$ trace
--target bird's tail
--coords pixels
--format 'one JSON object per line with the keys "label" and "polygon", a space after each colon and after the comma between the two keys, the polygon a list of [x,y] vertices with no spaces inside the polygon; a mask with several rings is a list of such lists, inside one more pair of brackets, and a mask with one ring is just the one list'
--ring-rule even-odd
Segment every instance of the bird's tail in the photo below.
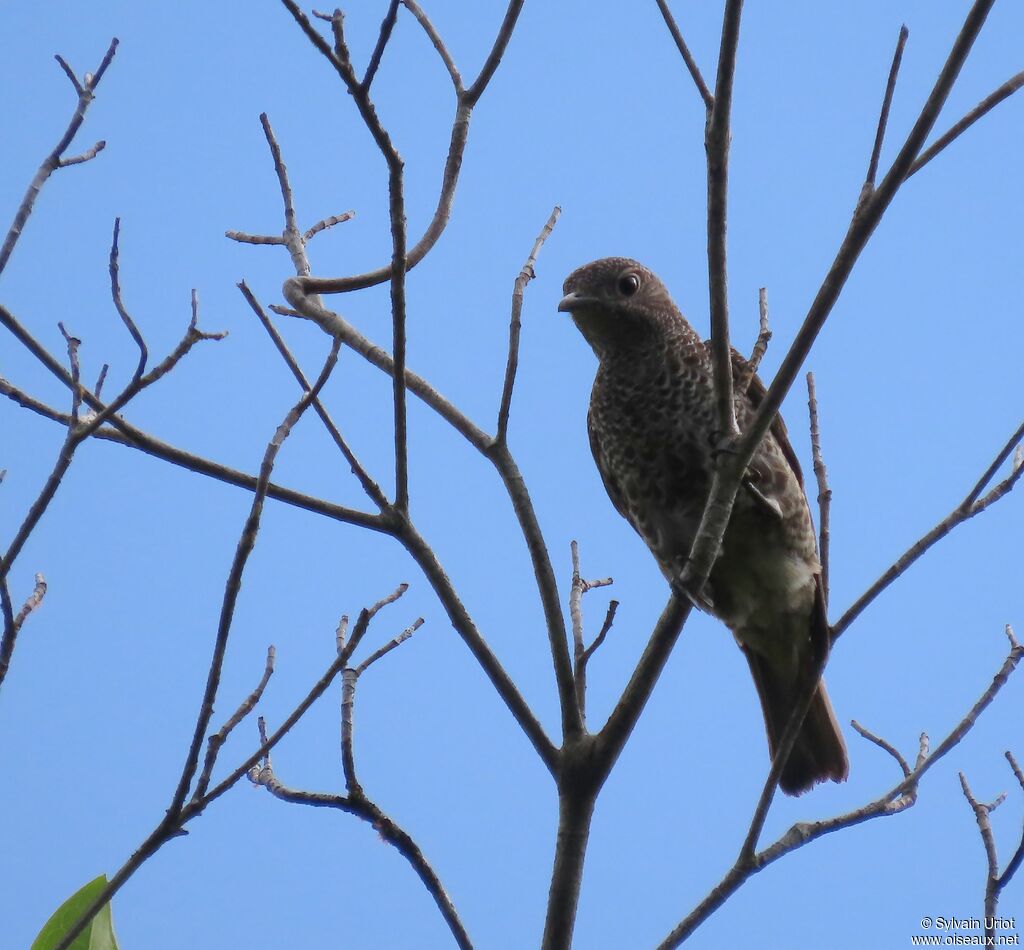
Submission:
{"label": "bird's tail", "polygon": [[[799,795],[825,780],[840,782],[847,778],[849,768],[846,750],[823,680],[819,684],[790,755],[782,771],[779,786],[786,794]],[[765,721],[770,755],[774,761],[775,751],[790,717],[800,686],[799,678],[773,664],[765,657],[748,648],[743,651],[747,657],[760,700]]]}

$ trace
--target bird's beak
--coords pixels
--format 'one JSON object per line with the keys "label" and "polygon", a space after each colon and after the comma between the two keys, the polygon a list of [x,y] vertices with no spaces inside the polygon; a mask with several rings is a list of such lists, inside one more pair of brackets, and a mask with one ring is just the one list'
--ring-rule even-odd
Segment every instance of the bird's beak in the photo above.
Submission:
{"label": "bird's beak", "polygon": [[594,302],[593,298],[582,295],[575,292],[570,292],[563,297],[559,303],[557,310],[560,312],[572,312]]}

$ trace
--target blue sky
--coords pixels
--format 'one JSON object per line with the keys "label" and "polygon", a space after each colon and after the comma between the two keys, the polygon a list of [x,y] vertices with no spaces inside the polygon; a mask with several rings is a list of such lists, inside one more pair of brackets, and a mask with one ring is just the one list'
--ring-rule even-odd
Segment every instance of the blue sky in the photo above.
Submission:
{"label": "blue sky", "polygon": [[[385,168],[345,93],[278,3],[102,3],[9,3],[1,8],[4,151],[0,205],[7,220],[75,107],[71,87],[51,57],[59,51],[79,73],[96,68],[112,36],[122,41],[74,150],[107,140],[96,161],[58,172],[49,183],[0,284],[0,299],[58,354],[58,319],[81,338],[85,378],[111,363],[111,385],[128,377],[137,356],[110,303],[106,268],[113,217],[120,215],[123,296],[156,355],[168,351],[188,324],[190,288],[199,288],[202,326],[230,336],[197,348],[176,371],[130,406],[128,419],[167,441],[252,472],[297,388],[234,285],[244,277],[264,303],[276,303],[291,266],[283,249],[233,245],[224,230],[280,231],[280,198],[257,115],[268,112],[291,172],[301,225],[353,208],[358,216],[310,244],[317,274],[358,273],[389,258]],[[500,70],[476,110],[450,226],[434,252],[409,275],[409,363],[488,430],[498,411],[512,282],[553,204],[564,210],[526,295],[521,366],[509,432],[567,595],[570,539],[579,540],[586,576],[614,576],[619,619],[589,671],[591,723],[604,721],[668,595],[652,557],[608,503],[589,454],[584,420],[595,360],[557,305],[563,276],[582,262],[612,253],[635,257],[657,271],[698,330],[707,331],[703,109],[654,4],[528,3]],[[96,874],[115,870],[159,819],[176,783],[198,707],[228,568],[251,497],[116,445],[86,444],[11,576],[17,598],[41,570],[50,585],[45,605],[25,625],[0,702],[4,760],[0,913],[12,947],[26,946],[55,905]],[[1023,98],[1009,100],[905,186],[866,251],[812,354],[833,492],[832,606],[837,617],[903,550],[961,499],[1020,420]],[[278,668],[261,708],[272,725],[286,715],[331,660],[335,623],[408,580],[409,594],[375,621],[366,648],[381,644],[421,614],[423,630],[365,676],[357,704],[357,758],[366,792],[412,833],[437,868],[479,947],[520,948],[538,943],[557,817],[553,785],[407,556],[391,540],[270,503],[239,600],[216,717],[219,722],[259,678],[268,642],[277,645]],[[748,350],[757,332],[757,287],[767,286],[775,335],[763,368],[773,374],[838,246],[863,179],[898,26],[911,28],[882,161],[891,160],[942,64],[967,3],[747,4],[735,89],[729,242],[733,342]],[[578,948],[654,946],[732,864],[768,766],[760,714],[744,663],[723,626],[694,616],[597,807],[577,930]],[[115,899],[114,920],[124,947],[325,946],[412,948],[449,946],[446,929],[406,863],[355,818],[286,804],[241,784],[149,862]],[[923,917],[980,915],[985,855],[956,775],[963,768],[980,799],[1010,792],[992,820],[1004,864],[1018,843],[1023,802],[1002,753],[1023,754],[1024,681],[1011,681],[965,742],[926,778],[917,807],[812,844],[757,876],[693,937],[692,946],[906,946]],[[871,607],[840,641],[826,677],[841,722],[856,718],[912,756],[922,729],[938,743],[986,687],[1007,653],[1003,624],[1024,625],[1020,553],[1023,501],[1013,495],[942,543]],[[558,735],[554,680],[528,560],[505,496],[491,469],[419,404],[410,405],[411,510],[489,641],[553,737]],[[374,99],[406,162],[410,233],[425,227],[436,199],[454,104],[447,76],[412,18],[403,13],[374,84]],[[391,484],[390,383],[346,353],[324,397],[369,469]],[[3,539],[10,538],[53,463],[62,431],[5,401],[0,407]],[[943,129],[1024,65],[1024,9],[1004,1],[992,14],[938,124]],[[897,781],[894,763],[847,728],[851,781],[774,805],[765,836],[867,803]],[[274,754],[280,780],[308,790],[341,790],[337,694],[328,695]],[[281,452],[275,480],[345,504],[362,505],[358,486],[311,415]],[[504,6],[434,2],[427,7],[466,78],[481,66]],[[719,6],[674,4],[679,21],[710,82],[718,46]],[[0,339],[0,374],[63,407],[67,396],[9,337]],[[383,345],[391,333],[386,287],[336,301],[357,327]],[[353,8],[345,23],[357,65],[367,61],[386,3]],[[311,375],[328,349],[315,326],[283,320],[280,328]],[[798,385],[784,407],[794,445],[810,471],[804,392]],[[247,723],[221,753],[225,769],[253,749],[256,726]],[[1024,917],[1024,880],[1005,889],[1000,911]],[[585,598],[591,631],[604,615],[607,590]]]}

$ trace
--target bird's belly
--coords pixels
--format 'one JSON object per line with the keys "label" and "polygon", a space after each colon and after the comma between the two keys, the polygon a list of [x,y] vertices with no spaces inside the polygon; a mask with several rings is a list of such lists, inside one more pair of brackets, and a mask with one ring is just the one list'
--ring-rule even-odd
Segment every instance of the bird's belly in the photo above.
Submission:
{"label": "bird's belly", "polygon": [[[704,592],[710,611],[735,631],[743,630],[745,644],[761,653],[774,654],[779,649],[773,641],[787,629],[786,616],[808,617],[813,604],[816,580],[817,562],[789,543],[781,526],[755,509],[751,511],[740,499],[726,533],[721,550]],[[663,574],[670,582],[680,579],[703,513],[703,504],[678,504],[649,511],[638,529],[656,557]]]}
{"label": "bird's belly", "polygon": [[737,559],[727,545],[713,568],[709,585],[716,614],[733,629],[770,629],[777,618],[790,613],[808,613],[813,602],[815,583],[815,566],[795,552],[781,545],[765,544],[757,551]]}

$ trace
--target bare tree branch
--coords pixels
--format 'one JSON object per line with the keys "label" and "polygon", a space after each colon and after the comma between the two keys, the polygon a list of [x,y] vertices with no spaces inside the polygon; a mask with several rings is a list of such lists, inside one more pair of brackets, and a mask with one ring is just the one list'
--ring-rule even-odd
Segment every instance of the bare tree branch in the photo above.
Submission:
{"label": "bare tree branch", "polygon": [[321,220],[316,223],[303,234],[303,238],[307,242],[321,232],[352,219],[355,215],[354,211],[350,210],[338,215],[334,215]]}
{"label": "bare tree branch", "polygon": [[926,772],[964,738],[973,726],[981,712],[990,704],[1024,656],[1024,647],[1011,638],[1011,648],[1007,658],[989,686],[963,719],[930,756],[924,757],[924,744],[916,767],[891,789],[877,799],[853,811],[828,819],[810,822],[798,822],[772,844],[754,854],[745,855],[742,851],[737,861],[709,893],[668,935],[659,946],[659,950],[668,950],[679,946],[716,910],[752,876],[785,855],[823,836],[875,818],[897,814],[913,806],[917,799],[919,783]]}
{"label": "bare tree branch", "polygon": [[906,760],[896,748],[884,739],[866,729],[855,720],[851,720],[852,727],[863,737],[885,751],[893,757],[903,772],[905,777],[909,777],[911,773],[911,769]]}
{"label": "bare tree branch", "polygon": [[423,28],[446,68],[452,81],[457,97],[461,97],[465,92],[461,76],[447,48],[430,19],[414,0],[402,0],[403,4],[413,15]]}
{"label": "bare tree branch", "polygon": [[736,383],[735,391],[739,394],[746,394],[765,354],[772,336],[772,332],[769,326],[769,317],[766,288],[762,287],[759,291],[759,331],[749,359],[744,364]]}
{"label": "bare tree branch", "polygon": [[541,760],[553,775],[558,771],[559,753],[525,700],[480,633],[432,549],[408,520],[399,524],[395,535],[414,559],[427,578],[456,630],[530,741]]}
{"label": "bare tree branch", "polygon": [[714,105],[714,98],[709,90],[676,22],[669,9],[666,0],[656,0],[667,27],[681,55],[708,113],[712,112]]}
{"label": "bare tree branch", "polygon": [[[284,316],[304,316],[312,319],[331,335],[339,336],[345,344],[359,354],[368,362],[390,376],[394,375],[394,360],[388,352],[368,339],[337,313],[322,307],[313,308],[307,300],[305,313],[301,314],[296,310],[272,305],[269,309]],[[451,402],[442,395],[422,377],[406,368],[405,377],[407,388],[447,422],[481,453],[486,453],[494,439],[481,429]]]}
{"label": "bare tree branch", "polygon": [[245,232],[233,230],[227,230],[224,235],[230,239],[240,243],[245,243],[255,245],[286,245],[287,243],[284,238],[274,235],[256,235]]}
{"label": "bare tree branch", "polygon": [[1018,73],[983,100],[930,146],[921,153],[911,166],[906,177],[908,178],[915,174],[971,126],[1005,99],[1024,86],[1024,71]]}
{"label": "bare tree branch", "polygon": [[[934,86],[902,148],[883,180],[870,196],[859,201],[846,235],[797,335],[749,426],[729,450],[720,452],[707,503],[681,583],[685,591],[700,591],[709,575],[730,517],[737,489],[753,453],[771,424],[856,262],[906,176],[913,161],[931,130],[995,0],[976,0],[968,14]],[[725,405],[720,391],[716,400],[721,409]],[[727,379],[720,371],[716,376],[716,393],[718,379]]]}
{"label": "bare tree branch", "polygon": [[[386,496],[374,479],[370,476],[350,447],[321,401],[317,398],[313,403],[313,407],[366,493],[377,505],[382,512],[390,508],[390,504]],[[270,337],[278,351],[303,389],[309,389],[309,382],[281,336],[252,293],[243,280],[238,286]]]}
{"label": "bare tree branch", "polygon": [[[494,464],[506,487],[530,552],[545,614],[562,711],[563,731],[567,736],[582,733],[583,725],[575,705],[572,669],[566,642],[566,632],[550,558],[522,477],[506,445],[486,435],[428,385],[360,335],[338,315],[326,310],[316,297],[301,297],[304,313],[395,379],[401,373],[404,385],[434,408]],[[429,547],[395,502],[398,517],[390,532],[401,541],[417,560],[447,610],[454,624],[549,768],[554,768],[553,746],[494,655],[483,641]],[[304,248],[298,247],[292,252],[298,268],[306,261]],[[274,161],[281,177],[286,180],[278,152]],[[351,67],[339,64],[339,73],[351,74]],[[343,35],[337,43],[343,48]]]}
{"label": "bare tree branch", "polygon": [[372,54],[361,84],[362,92],[367,93],[379,66],[386,46],[389,40],[397,18],[399,0],[391,0],[384,18],[376,46]]}
{"label": "bare tree branch", "polygon": [[263,675],[255,688],[242,702],[217,733],[210,735],[207,741],[207,753],[204,761],[204,765],[192,797],[193,800],[201,800],[208,789],[212,775],[220,750],[230,734],[252,711],[258,703],[273,673],[276,651],[272,644],[268,649]]}
{"label": "bare tree branch", "polygon": [[[1022,828],[1021,841],[1000,877],[998,883],[999,890],[1005,887],[1017,872],[1024,861],[1024,828]],[[1006,751],[1005,756],[1023,792],[1024,790],[1024,774],[1010,751]]]}
{"label": "bare tree branch", "polygon": [[93,146],[84,152],[72,157],[60,159],[59,167],[66,167],[87,162],[95,158],[106,146],[105,140],[101,140],[96,142]]}
{"label": "bare tree branch", "polygon": [[865,180],[866,185],[872,190],[875,184],[880,154],[884,139],[892,100],[904,50],[909,34],[908,28],[904,24],[900,30],[896,46],[881,108],[873,147]]}
{"label": "bare tree branch", "polygon": [[747,864],[753,857],[783,770],[795,745],[801,727],[816,693],[829,655],[830,637],[825,611],[823,586],[819,581],[817,592],[820,599],[816,604],[817,622],[812,622],[810,636],[810,648],[801,659],[802,669],[797,681],[802,685],[793,698],[793,707],[774,753],[770,770],[765,782],[737,860],[738,865]]}
{"label": "bare tree branch", "polygon": [[577,705],[584,724],[586,719],[586,669],[589,659],[604,640],[611,627],[618,604],[613,599],[610,603],[604,623],[598,635],[590,646],[586,647],[582,611],[582,596],[590,590],[611,585],[613,581],[610,577],[595,581],[586,581],[581,577],[577,542],[573,540],[570,545],[572,564],[572,574],[569,600],[571,625],[574,645],[573,664],[574,681]]}
{"label": "bare tree branch", "polygon": [[[349,665],[353,653],[373,616],[381,607],[396,600],[408,586],[403,584],[393,594],[361,612],[351,639],[339,651],[339,656],[332,668],[342,667],[341,732],[341,752],[347,792],[345,796],[290,789],[280,783],[274,774],[269,755],[271,741],[267,736],[263,716],[259,720],[262,765],[253,764],[247,775],[254,784],[264,786],[276,797],[285,801],[319,807],[332,807],[357,816],[370,823],[383,839],[396,848],[410,864],[432,897],[459,946],[470,948],[471,942],[453,904],[436,873],[412,838],[374,803],[365,793],[356,776],[354,746],[354,705],[357,680],[367,668],[410,637],[424,622],[420,618],[356,667]],[[339,642],[344,641],[344,634],[339,632]]]}
{"label": "bare tree branch", "polygon": [[518,362],[522,304],[527,283],[534,278],[536,259],[541,248],[553,229],[561,212],[561,208],[556,205],[537,238],[524,265],[515,281],[512,298],[507,364],[498,417],[496,441],[503,444],[507,443],[507,433],[512,396]]}
{"label": "bare tree branch", "polygon": [[[78,352],[79,340],[68,333],[61,323],[59,327],[67,342],[70,371],[65,370],[26,333],[21,334],[33,343],[59,371],[59,375],[72,391],[72,409],[67,421],[67,433],[52,471],[0,560],[0,577],[5,581],[24,545],[46,512],[73,460],[77,448],[140,392],[154,383],[173,368],[188,352],[195,343],[203,339],[217,338],[216,334],[204,334],[196,328],[193,320],[183,339],[162,363],[145,376],[135,376],[109,406],[103,406],[81,385]],[[9,592],[5,588],[0,598],[4,603],[5,634],[0,650],[4,674],[8,669],[17,634],[9,606]],[[99,407],[99,411],[84,420],[79,420],[82,400]],[[13,329],[21,330],[20,325],[0,306],[0,318]],[[8,388],[5,384],[0,390],[7,392]]]}
{"label": "bare tree branch", "polygon": [[181,776],[167,813],[179,815],[196,772],[201,744],[212,716],[225,654],[244,571],[255,544],[260,527],[267,488],[278,452],[296,424],[327,381],[335,366],[340,348],[340,341],[336,340],[317,380],[289,412],[268,445],[261,466],[258,483],[250,510],[238,544],[225,587],[220,619],[208,676],[192,740]]}
{"label": "bare tree branch", "polygon": [[829,599],[830,525],[830,513],[832,494],[822,453],[818,408],[814,376],[812,372],[808,372],[806,377],[808,393],[808,403],[813,464],[818,490],[817,498],[819,509],[819,557],[821,565],[821,577],[826,607]]}
{"label": "bare tree branch", "polygon": [[[31,214],[40,191],[53,171],[61,167],[64,154],[74,139],[83,122],[89,106],[94,98],[94,92],[116,52],[118,40],[114,38],[95,73],[84,84],[80,83],[66,62],[60,56],[54,57],[70,79],[78,96],[78,103],[67,128],[54,148],[43,161],[28,188],[17,210],[12,224],[0,249],[0,274],[4,270],[27,221]],[[75,160],[70,160],[65,164],[76,164],[88,160],[89,152]],[[104,143],[98,143],[93,149],[93,155],[102,149]]]}
{"label": "bare tree branch", "polygon": [[[990,465],[983,478],[950,514],[919,539],[878,578],[847,610],[833,627],[833,643],[872,601],[929,549],[959,525],[985,510],[1012,490],[1024,472],[1024,467],[1015,466],[1006,478],[994,487],[983,497],[978,497],[995,473],[999,465]],[[1023,423],[996,457],[996,461],[1001,465],[1024,436]]]}
{"label": "bare tree branch", "polygon": [[[1024,440],[1024,421],[1011,436],[972,489],[961,503],[959,509],[966,512],[971,510],[976,502],[999,469]],[[1020,467],[1014,464],[1014,472]]]}
{"label": "bare tree branch", "polygon": [[[331,18],[335,39],[335,51],[329,51],[324,41],[292,0],[282,1],[314,44],[333,66],[349,92],[364,123],[385,161],[388,171],[389,211],[392,240],[392,259],[389,271],[392,309],[392,346],[395,371],[392,377],[393,392],[395,468],[395,492],[394,507],[400,512],[407,512],[409,503],[407,413],[405,372],[406,352],[406,310],[405,277],[410,264],[407,243],[404,186],[404,163],[388,132],[381,123],[368,93],[369,82],[360,83],[352,66],[342,30],[343,15],[339,9]],[[305,279],[306,294],[311,292],[312,283],[301,276],[293,280]],[[387,39],[382,28],[380,51]],[[275,155],[275,163],[279,170],[282,166],[279,155]],[[318,287],[312,293],[327,292],[326,288]]]}
{"label": "bare tree branch", "polygon": [[[409,270],[416,266],[432,248],[447,226],[467,139],[471,113],[490,81],[510,40],[525,0],[511,0],[492,48],[477,78],[468,89],[461,88],[461,81],[435,30],[426,25],[430,22],[410,4],[406,4],[427,32],[446,65],[455,85],[458,102],[437,207],[431,221],[418,241],[407,250],[405,269]],[[287,282],[284,291],[286,299],[305,316],[302,299],[315,294],[344,293],[375,285],[391,279],[394,273],[394,248],[392,263],[364,274],[340,278],[293,278]],[[281,0],[314,45],[341,74],[343,69],[342,63],[292,0]]]}
{"label": "bare tree branch", "polygon": [[[116,429],[100,428],[94,433],[95,437],[139,450],[188,470],[252,491],[256,489],[256,477],[175,447],[137,428],[118,416],[115,411],[107,421]],[[386,527],[380,516],[345,507],[271,483],[268,487],[268,496],[296,507],[322,514],[332,519],[383,532]],[[71,375],[27,331],[6,308],[0,305],[0,322],[59,380],[73,390]],[[64,425],[72,423],[70,417],[34,399],[0,378],[0,393],[45,417]],[[99,413],[106,414],[108,407],[92,394],[83,389],[82,399]]]}
{"label": "bare tree branch", "polygon": [[85,94],[85,91],[71,67],[61,55],[57,54],[53,57],[70,81],[77,95],[81,97]]}
{"label": "bare tree branch", "polygon": [[184,823],[202,808],[193,801],[194,811],[186,807],[185,801],[198,768],[201,745],[211,720],[232,621],[246,563],[255,545],[270,477],[278,452],[293,428],[327,380],[336,364],[340,343],[336,340],[314,387],[306,392],[281,423],[266,449],[253,502],[239,541],[225,587],[222,609],[206,684],[193,736],[176,790],[164,817],[129,860],[113,877],[64,935],[54,950],[67,950],[78,935],[101,908],[107,904],[125,882],[170,838],[182,833]]}
{"label": "bare tree branch", "polygon": [[931,130],[974,43],[995,0],[975,0],[954,43],[937,80],[905,142],[890,169],[869,200],[858,205],[846,235],[797,335],[765,397],[737,452],[745,464],[772,422],[821,328],[828,317],[853,267],[900,186],[905,181],[911,166]]}
{"label": "bare tree branch", "polygon": [[148,356],[148,350],[145,342],[137,326],[125,307],[123,302],[119,278],[119,244],[120,218],[116,217],[115,221],[109,259],[109,269],[113,302],[118,313],[140,351],[139,363],[132,379],[136,381],[145,373]]}
{"label": "bare tree branch", "polygon": [[6,575],[0,572],[0,604],[3,616],[3,635],[0,641],[0,685],[2,685],[7,674],[17,637],[26,619],[42,602],[48,589],[44,576],[40,573],[35,574],[35,585],[33,591],[26,600],[17,615],[13,615],[13,607]]}
{"label": "bare tree branch", "polygon": [[984,896],[985,937],[988,945],[995,945],[995,934],[994,919],[998,902],[999,890],[999,879],[998,860],[994,837],[989,816],[1006,798],[1006,792],[1002,793],[990,804],[980,803],[973,795],[962,770],[958,774],[963,793],[974,813],[986,854],[987,868]]}
{"label": "bare tree branch", "polygon": [[437,874],[412,838],[395,822],[364,796],[355,799],[351,796],[309,792],[289,788],[278,781],[269,763],[254,771],[252,780],[255,784],[264,786],[275,797],[283,801],[316,807],[333,808],[356,816],[369,823],[380,837],[399,851],[412,867],[433,899],[450,930],[457,946],[463,950],[472,950],[473,945],[452,901]]}
{"label": "bare tree branch", "polygon": [[710,111],[706,134],[708,195],[707,210],[708,242],[708,263],[712,352],[716,406],[716,422],[719,440],[730,440],[737,432],[733,394],[732,361],[729,333],[728,284],[726,249],[729,150],[731,137],[731,104],[743,0],[726,0],[713,105]]}

